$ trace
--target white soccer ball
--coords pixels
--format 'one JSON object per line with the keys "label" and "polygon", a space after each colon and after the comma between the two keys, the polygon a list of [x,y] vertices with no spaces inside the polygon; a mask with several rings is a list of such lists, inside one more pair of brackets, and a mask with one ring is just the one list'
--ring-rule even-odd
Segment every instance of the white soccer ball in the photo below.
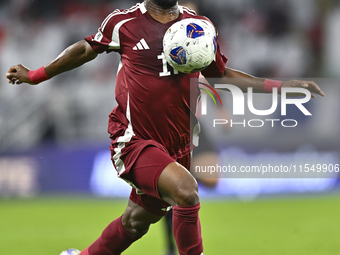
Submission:
{"label": "white soccer ball", "polygon": [[217,45],[216,38],[216,31],[212,24],[208,21],[200,19],[188,18],[179,21],[173,24],[166,32],[163,39],[163,48],[167,62],[174,68],[179,71],[185,73],[192,73],[201,71],[212,63],[215,58]]}
{"label": "white soccer ball", "polygon": [[79,255],[80,253],[80,251],[76,249],[71,249],[73,248],[66,250],[59,254],[62,255]]}

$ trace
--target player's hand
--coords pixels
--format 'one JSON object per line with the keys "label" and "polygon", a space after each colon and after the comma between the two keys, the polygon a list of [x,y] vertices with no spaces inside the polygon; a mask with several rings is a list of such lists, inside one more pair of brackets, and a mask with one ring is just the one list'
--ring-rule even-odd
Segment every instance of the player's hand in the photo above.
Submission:
{"label": "player's hand", "polygon": [[19,65],[11,66],[6,74],[6,78],[7,78],[9,83],[14,84],[29,83],[27,84],[36,85],[29,80],[28,72],[31,71],[26,67],[20,64]]}
{"label": "player's hand", "polygon": [[[314,94],[320,95],[321,96],[325,96],[324,92],[323,92],[315,82],[311,81],[296,80],[292,80],[290,81],[284,82],[282,83],[281,88],[283,87],[300,88],[304,88],[308,90],[312,93],[315,93],[310,96],[313,98],[317,97]],[[297,93],[287,93],[287,96],[295,97],[302,96],[305,94]]]}

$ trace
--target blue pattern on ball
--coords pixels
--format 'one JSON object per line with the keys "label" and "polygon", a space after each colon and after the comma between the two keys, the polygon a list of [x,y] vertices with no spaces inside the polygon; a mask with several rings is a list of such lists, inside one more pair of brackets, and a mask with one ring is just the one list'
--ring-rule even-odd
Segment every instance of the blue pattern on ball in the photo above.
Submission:
{"label": "blue pattern on ball", "polygon": [[192,38],[194,39],[204,35],[205,34],[204,29],[200,26],[194,23],[191,23],[187,25],[187,36],[188,38]]}
{"label": "blue pattern on ball", "polygon": [[186,53],[182,46],[176,48],[172,50],[171,49],[170,55],[171,59],[175,62],[180,65],[186,64]]}
{"label": "blue pattern on ball", "polygon": [[74,255],[79,252],[77,249],[76,249],[70,248],[72,249],[69,249],[65,251],[66,253],[66,254],[70,255]]}
{"label": "blue pattern on ball", "polygon": [[215,35],[213,39],[214,49],[214,53],[216,53],[217,47],[217,40]]}

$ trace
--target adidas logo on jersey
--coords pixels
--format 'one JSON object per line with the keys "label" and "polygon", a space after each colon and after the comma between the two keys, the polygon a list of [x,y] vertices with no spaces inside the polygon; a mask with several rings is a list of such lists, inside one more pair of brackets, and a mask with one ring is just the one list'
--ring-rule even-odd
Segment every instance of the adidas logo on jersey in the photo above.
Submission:
{"label": "adidas logo on jersey", "polygon": [[142,38],[137,44],[137,45],[133,47],[133,50],[146,50],[150,49],[144,38]]}

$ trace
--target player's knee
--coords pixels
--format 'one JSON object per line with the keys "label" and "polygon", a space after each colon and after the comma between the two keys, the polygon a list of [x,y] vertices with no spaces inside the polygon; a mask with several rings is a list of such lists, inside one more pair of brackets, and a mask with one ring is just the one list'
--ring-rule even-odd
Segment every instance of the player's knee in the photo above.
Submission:
{"label": "player's knee", "polygon": [[164,170],[160,176],[158,182],[158,188],[161,198],[172,206],[176,205],[181,206],[189,206],[199,204],[198,187],[197,182],[193,176],[182,166],[175,162],[170,164]]}
{"label": "player's knee", "polygon": [[177,195],[175,199],[177,205],[182,206],[189,206],[197,204],[199,202],[198,187],[196,180],[192,179],[192,181],[191,181],[185,185],[182,185],[178,187],[178,190]]}

